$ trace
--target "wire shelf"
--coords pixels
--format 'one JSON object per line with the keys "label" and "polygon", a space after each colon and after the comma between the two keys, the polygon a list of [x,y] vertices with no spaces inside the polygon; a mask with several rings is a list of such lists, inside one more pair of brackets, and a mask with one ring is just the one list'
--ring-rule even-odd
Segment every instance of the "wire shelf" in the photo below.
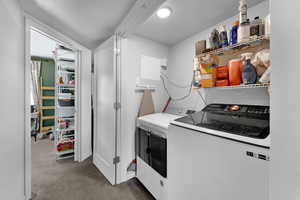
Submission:
{"label": "wire shelf", "polygon": [[225,52],[241,48],[258,45],[259,44],[261,44],[261,42],[265,41],[269,42],[270,41],[270,37],[268,36],[258,36],[260,37],[250,38],[249,40],[238,43],[234,45],[230,45],[230,46],[213,50],[212,50],[208,52],[202,53],[196,56],[197,57],[202,57],[208,55],[217,55],[224,54]]}
{"label": "wire shelf", "polygon": [[220,87],[204,88],[193,88],[196,89],[203,89],[210,90],[214,89],[219,90],[234,89],[248,89],[263,88],[267,88],[271,86],[271,84],[269,83],[265,83],[263,84],[251,84],[243,85],[245,84],[234,86],[226,86]]}

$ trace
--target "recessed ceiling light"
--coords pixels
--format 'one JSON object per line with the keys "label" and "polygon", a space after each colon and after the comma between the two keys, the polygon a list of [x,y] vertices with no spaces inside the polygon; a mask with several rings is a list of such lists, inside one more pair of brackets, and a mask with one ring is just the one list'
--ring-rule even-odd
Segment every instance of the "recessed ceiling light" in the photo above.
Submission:
{"label": "recessed ceiling light", "polygon": [[156,12],[158,13],[156,13],[159,18],[167,18],[171,15],[172,11],[170,8],[164,7],[165,8],[161,8]]}

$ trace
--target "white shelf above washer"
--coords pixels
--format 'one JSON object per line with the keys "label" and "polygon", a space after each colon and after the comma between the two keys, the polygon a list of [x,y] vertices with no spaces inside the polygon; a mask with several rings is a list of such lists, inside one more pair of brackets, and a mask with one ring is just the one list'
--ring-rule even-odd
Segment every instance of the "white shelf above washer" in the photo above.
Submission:
{"label": "white shelf above washer", "polygon": [[267,88],[271,86],[271,84],[267,83],[269,84],[251,84],[245,85],[241,84],[243,85],[231,86],[216,87],[208,88],[195,88],[193,89],[198,89],[213,90],[222,90],[231,89],[229,90],[236,89],[247,89],[262,88]]}

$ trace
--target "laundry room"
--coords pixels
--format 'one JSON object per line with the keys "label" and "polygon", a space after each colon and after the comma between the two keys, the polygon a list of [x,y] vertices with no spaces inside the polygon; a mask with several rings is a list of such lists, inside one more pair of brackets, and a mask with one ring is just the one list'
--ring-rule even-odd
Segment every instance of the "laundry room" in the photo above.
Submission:
{"label": "laundry room", "polygon": [[[217,6],[230,8],[232,13],[217,11],[219,17],[214,19],[214,23],[205,19],[217,8],[208,6],[207,12],[197,12],[203,2],[195,1],[186,2],[173,0],[165,2],[160,8],[129,34],[113,36],[95,50],[95,77],[97,89],[96,98],[102,99],[110,93],[112,99],[116,99],[120,106],[112,117],[115,121],[110,120],[111,124],[107,123],[107,112],[113,109],[99,103],[96,112],[96,134],[94,160],[96,166],[102,171],[106,171],[109,181],[113,184],[123,182],[135,176],[143,184],[156,199],[180,199],[188,198],[232,199],[231,194],[237,189],[235,199],[268,199],[268,180],[270,151],[269,119],[271,62],[270,57],[270,1],[217,2]],[[103,151],[100,140],[109,137],[111,141],[110,151],[115,153],[110,156],[120,158],[116,176],[111,176],[103,158],[110,158]],[[110,66],[107,59],[112,57],[114,43],[117,50],[116,65],[109,70],[100,66]],[[228,157],[228,161],[221,159],[213,160],[209,157],[223,157],[234,154],[231,148],[235,146],[242,154]],[[260,184],[252,187],[257,193],[246,192],[256,179]],[[116,134],[114,138],[105,134],[116,128]],[[239,169],[250,171],[244,176],[240,175]],[[114,94],[108,86],[113,84],[115,88]],[[201,139],[202,134],[212,140],[213,144],[205,138]],[[184,192],[179,189],[191,184]],[[230,140],[233,144],[227,149],[226,145]],[[217,187],[220,193],[212,194]],[[199,184],[206,190],[198,190]],[[229,179],[229,175],[240,178]],[[109,74],[113,79],[105,79]],[[218,149],[215,152],[207,147]],[[214,140],[221,140],[219,145]],[[227,188],[223,182],[229,183]],[[200,152],[205,152],[202,158]],[[190,134],[194,134],[190,141]],[[203,184],[199,179],[203,178]],[[210,183],[212,177],[214,182]]]}
{"label": "laundry room", "polygon": [[0,88],[5,94],[1,99],[1,120],[4,134],[0,149],[0,155],[7,160],[0,166],[0,198],[11,200],[43,200],[52,199],[73,200],[92,199],[123,200],[255,200],[299,200],[300,175],[298,120],[300,110],[298,104],[300,97],[296,91],[299,69],[296,65],[299,27],[295,25],[300,4],[288,2],[282,3],[273,0],[212,0],[208,1],[190,0],[161,0],[85,1],[77,0],[71,1],[13,0],[0,2],[0,25],[5,28],[0,31],[0,51],[3,55],[0,60],[1,68]]}

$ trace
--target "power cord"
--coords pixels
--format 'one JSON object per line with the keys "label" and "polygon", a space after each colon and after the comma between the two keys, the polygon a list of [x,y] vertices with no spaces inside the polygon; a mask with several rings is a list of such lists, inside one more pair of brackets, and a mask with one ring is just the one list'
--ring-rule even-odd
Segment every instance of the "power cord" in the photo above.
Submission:
{"label": "power cord", "polygon": [[207,103],[200,90],[202,89],[198,89],[197,92],[200,97],[201,97],[202,101],[206,107]]}
{"label": "power cord", "polygon": [[178,88],[190,88],[190,85],[187,85],[183,86],[176,83],[169,79],[167,75],[163,73],[161,73],[161,77],[162,76],[166,79],[167,79],[169,83],[170,83],[174,86]]}
{"label": "power cord", "polygon": [[[180,101],[184,100],[190,96],[192,92],[192,88],[195,76],[195,72],[193,73],[193,77],[190,85],[183,86],[176,83],[169,79],[167,75],[161,72],[161,74],[160,76],[165,90],[168,95],[171,99],[171,100],[176,101]],[[166,86],[165,81],[165,79],[175,87],[183,89],[189,89],[188,93],[182,97],[177,98],[173,98],[170,93]],[[197,91],[197,92],[205,106],[207,105],[207,103],[200,90],[199,88]]]}
{"label": "power cord", "polygon": [[[165,74],[161,73],[161,75],[160,76],[165,90],[169,97],[174,101],[182,101],[189,97],[190,97],[192,90],[192,88],[194,80],[194,73],[193,76],[192,80],[190,84],[191,85],[185,86],[181,86],[175,83],[168,78]],[[165,78],[174,86],[178,88],[185,89],[189,89],[187,94],[182,97],[175,98],[171,96],[170,92],[169,91],[166,86],[165,82]]]}

